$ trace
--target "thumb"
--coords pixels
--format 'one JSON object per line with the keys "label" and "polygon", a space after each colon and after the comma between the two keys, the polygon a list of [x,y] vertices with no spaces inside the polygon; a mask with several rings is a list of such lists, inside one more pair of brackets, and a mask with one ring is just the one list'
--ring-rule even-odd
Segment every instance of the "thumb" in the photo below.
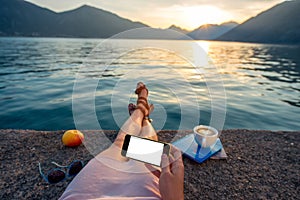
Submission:
{"label": "thumb", "polygon": [[165,154],[163,154],[162,157],[161,161],[162,173],[170,173],[169,160],[168,156]]}

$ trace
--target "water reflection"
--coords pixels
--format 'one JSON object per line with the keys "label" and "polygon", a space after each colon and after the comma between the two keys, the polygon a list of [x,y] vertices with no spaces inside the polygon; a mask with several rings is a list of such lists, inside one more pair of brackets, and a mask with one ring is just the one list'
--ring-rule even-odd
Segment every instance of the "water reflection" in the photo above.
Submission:
{"label": "water reflection", "polygon": [[[227,96],[227,115],[225,128],[238,128],[284,130],[299,130],[300,106],[300,46],[267,45],[223,42],[210,42],[204,41],[196,42],[208,53],[207,57],[213,60],[206,65],[199,65],[197,71],[189,61],[194,61],[196,54],[194,50],[195,43],[188,41],[136,40],[114,40],[93,51],[94,57],[89,54],[102,40],[31,38],[0,38],[0,128],[22,128],[50,130],[75,128],[72,113],[72,90],[76,74],[80,68],[84,68],[82,75],[89,80],[100,80],[96,92],[95,106],[99,122],[104,129],[116,129],[127,116],[126,103],[135,101],[136,97],[132,96],[133,88],[139,77],[143,77],[151,88],[150,99],[157,107],[153,114],[153,118],[159,122],[166,120],[166,124],[154,123],[155,128],[172,129],[178,129],[181,119],[188,119],[200,110],[200,120],[196,123],[209,124],[211,116],[212,99],[207,87],[207,80],[211,85],[223,80]],[[114,119],[111,106],[113,90],[119,98],[115,103],[116,109],[120,110],[120,119]],[[171,51],[155,48],[160,42],[176,50]],[[80,97],[88,96],[88,84],[83,89]],[[216,79],[209,74],[222,74],[222,80]],[[123,87],[114,87],[118,82]],[[181,115],[183,105],[185,114]],[[84,61],[89,56],[89,63]],[[215,95],[219,97],[218,93],[223,91],[217,91]],[[166,114],[160,116],[160,112]],[[189,128],[194,125],[189,124]]]}
{"label": "water reflection", "polygon": [[224,44],[224,47],[220,48],[217,44],[212,42],[209,52],[210,56],[214,58],[215,64],[220,66],[223,74],[230,74],[231,78],[239,80],[241,83],[259,87],[262,96],[265,95],[265,91],[271,91],[278,96],[280,100],[293,106],[300,107],[299,102],[300,96],[298,88],[300,88],[300,68],[298,67],[300,64],[300,56],[298,52],[300,52],[300,46],[268,45],[249,44],[237,43],[230,43]]}

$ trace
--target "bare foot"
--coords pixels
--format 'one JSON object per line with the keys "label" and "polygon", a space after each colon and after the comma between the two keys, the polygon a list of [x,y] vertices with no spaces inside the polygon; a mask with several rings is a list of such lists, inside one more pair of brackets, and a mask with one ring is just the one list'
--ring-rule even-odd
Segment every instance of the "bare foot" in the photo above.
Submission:
{"label": "bare foot", "polygon": [[136,109],[140,109],[143,113],[145,118],[148,118],[149,114],[153,111],[154,108],[153,104],[148,105],[148,90],[144,83],[140,82],[137,85],[135,93],[139,96],[138,97]]}
{"label": "bare foot", "polygon": [[[131,103],[128,105],[128,110],[130,117],[131,115],[135,110],[137,107],[135,104]],[[151,114],[152,113],[154,109],[154,105],[152,104],[150,104],[149,106],[150,110],[149,108],[149,114]]]}

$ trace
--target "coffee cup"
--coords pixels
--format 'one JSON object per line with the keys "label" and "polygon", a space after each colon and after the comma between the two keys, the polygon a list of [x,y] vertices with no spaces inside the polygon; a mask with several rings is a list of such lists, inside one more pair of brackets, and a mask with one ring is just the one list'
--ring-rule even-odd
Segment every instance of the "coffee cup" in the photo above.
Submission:
{"label": "coffee cup", "polygon": [[216,142],[218,138],[218,132],[215,128],[208,126],[200,125],[195,127],[194,127],[193,131],[194,131],[195,136],[195,140],[200,146],[201,144],[201,148],[211,148]]}

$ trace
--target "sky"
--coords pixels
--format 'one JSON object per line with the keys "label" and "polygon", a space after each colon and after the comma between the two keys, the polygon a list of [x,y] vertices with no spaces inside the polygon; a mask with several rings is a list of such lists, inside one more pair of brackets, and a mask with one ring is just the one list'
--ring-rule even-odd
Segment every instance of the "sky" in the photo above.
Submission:
{"label": "sky", "polygon": [[284,1],[285,0],[26,0],[28,1],[57,12],[61,12],[79,7],[83,5],[88,5],[112,12],[122,17],[135,21],[139,21],[155,28],[167,28],[173,24],[180,27],[188,30],[192,30],[204,24],[219,24],[230,21],[234,21],[241,23],[265,10],[269,9],[275,5]]}

